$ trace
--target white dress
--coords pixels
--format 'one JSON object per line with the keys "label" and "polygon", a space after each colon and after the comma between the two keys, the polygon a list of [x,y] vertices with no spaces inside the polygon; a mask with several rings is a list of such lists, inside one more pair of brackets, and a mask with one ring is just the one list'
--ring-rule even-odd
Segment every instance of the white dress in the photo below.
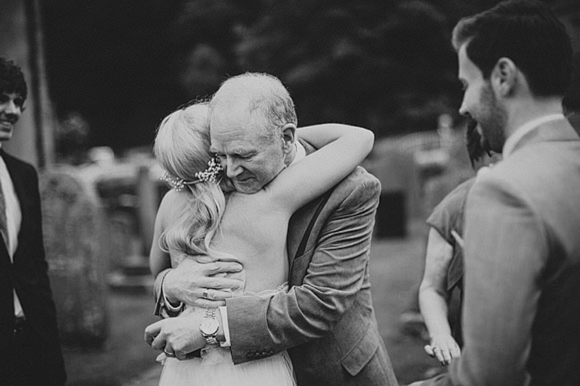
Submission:
{"label": "white dress", "polygon": [[[255,360],[234,366],[229,348],[213,347],[206,350],[202,350],[201,358],[194,358],[181,361],[174,358],[168,358],[162,353],[158,358],[164,365],[159,384],[161,386],[179,386],[183,385],[218,386],[296,386],[292,364],[286,351],[277,354],[266,358]],[[261,296],[271,296],[277,291],[287,290],[287,285],[284,285],[275,290],[270,290],[257,293],[244,293],[244,295]]]}

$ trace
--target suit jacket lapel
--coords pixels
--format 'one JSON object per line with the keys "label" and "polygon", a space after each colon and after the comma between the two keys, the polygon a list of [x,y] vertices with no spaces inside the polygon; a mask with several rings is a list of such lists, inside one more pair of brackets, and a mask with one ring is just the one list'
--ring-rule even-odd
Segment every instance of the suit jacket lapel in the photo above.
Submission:
{"label": "suit jacket lapel", "polygon": [[[293,262],[296,257],[300,244],[305,232],[315,213],[316,208],[322,199],[322,197],[318,197],[307,204],[294,213],[290,220],[289,225],[287,239],[287,246],[290,272],[290,276],[292,271]],[[299,140],[304,147],[307,155],[316,150],[313,146],[303,140]]]}
{"label": "suit jacket lapel", "polygon": [[[26,182],[22,175],[19,165],[15,162],[13,158],[5,153],[1,148],[0,153],[5,163],[14,187],[16,195],[20,204],[22,219],[18,237],[19,246],[21,242],[20,237],[28,219],[28,207],[27,205],[28,201],[26,193]],[[4,250],[8,253],[4,241],[0,239],[0,244]],[[16,258],[18,247],[13,257]]]}

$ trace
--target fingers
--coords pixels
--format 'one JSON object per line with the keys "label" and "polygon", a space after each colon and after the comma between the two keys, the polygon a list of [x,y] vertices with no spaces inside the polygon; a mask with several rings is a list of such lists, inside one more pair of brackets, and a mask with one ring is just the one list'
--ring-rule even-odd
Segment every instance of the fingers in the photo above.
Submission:
{"label": "fingers", "polygon": [[[440,348],[442,347],[434,346],[425,346],[425,351],[432,357],[436,358],[440,363],[443,366],[450,364],[452,358],[453,358],[450,352],[450,349],[446,347]],[[427,347],[429,347],[431,354],[427,351]]]}
{"label": "fingers", "polygon": [[210,287],[206,288],[201,287],[202,291],[201,298],[209,300],[214,300],[218,301],[228,299],[232,297],[233,295],[232,291],[226,290],[217,290]]}
{"label": "fingers", "polygon": [[151,347],[156,350],[161,351],[166,347],[167,342],[166,335],[163,333],[159,333],[154,339],[151,344]]}
{"label": "fingers", "polygon": [[182,350],[175,350],[175,355],[178,360],[183,360],[188,359],[187,357],[187,353],[186,353]]}
{"label": "fingers", "polygon": [[166,344],[164,348],[163,347],[163,351],[167,357],[171,358],[176,357],[176,353],[173,348],[172,348],[170,344]]}
{"label": "fingers", "polygon": [[451,356],[450,351],[448,348],[444,348],[442,349],[441,350],[441,356],[443,357],[443,361],[440,360],[440,363],[445,366],[449,364],[451,360]]}
{"label": "fingers", "polygon": [[451,360],[460,356],[460,349],[453,337],[447,334],[433,336],[429,345],[425,346],[425,352],[432,357],[436,358],[441,364],[443,366],[450,364]]}
{"label": "fingers", "polygon": [[232,262],[217,261],[217,262],[208,263],[204,267],[208,275],[213,275],[221,273],[234,273],[239,272],[243,269],[242,265],[236,262]]}
{"label": "fingers", "polygon": [[197,307],[204,308],[216,308],[221,307],[226,305],[225,301],[223,300],[211,300],[200,298],[199,298],[195,300],[193,305]]}
{"label": "fingers", "polygon": [[161,326],[160,321],[147,326],[144,332],[144,339],[147,344],[151,346],[154,340],[157,336],[161,330]]}
{"label": "fingers", "polygon": [[198,271],[203,276],[208,276],[223,273],[234,273],[239,272],[244,268],[241,264],[236,262],[218,261],[211,259],[206,259],[209,261],[204,261],[204,256],[197,256],[185,259],[180,263],[176,269],[180,271]]}

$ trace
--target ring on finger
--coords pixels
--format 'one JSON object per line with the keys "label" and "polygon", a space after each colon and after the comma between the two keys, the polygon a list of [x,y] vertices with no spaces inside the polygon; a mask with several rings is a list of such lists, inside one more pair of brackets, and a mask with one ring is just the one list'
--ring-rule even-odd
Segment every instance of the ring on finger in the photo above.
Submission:
{"label": "ring on finger", "polygon": [[202,298],[209,299],[210,299],[209,289],[204,289],[202,294]]}
{"label": "ring on finger", "polygon": [[167,357],[174,357],[176,356],[175,353],[171,352],[169,352],[165,349],[164,348],[164,352]]}

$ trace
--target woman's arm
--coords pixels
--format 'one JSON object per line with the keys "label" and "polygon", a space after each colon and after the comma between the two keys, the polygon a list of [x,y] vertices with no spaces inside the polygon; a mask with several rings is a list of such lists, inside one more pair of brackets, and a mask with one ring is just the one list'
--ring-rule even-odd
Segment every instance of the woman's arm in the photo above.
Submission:
{"label": "woman's arm", "polygon": [[420,286],[419,295],[419,305],[431,339],[430,345],[426,346],[425,350],[429,355],[437,358],[443,366],[450,363],[451,359],[459,357],[460,353],[459,347],[452,337],[448,319],[448,294],[446,290],[447,273],[453,254],[453,248],[439,233],[435,228],[430,228],[428,238],[424,276]]}
{"label": "woman's arm", "polygon": [[149,264],[151,273],[155,278],[162,271],[168,268],[171,268],[171,263],[169,254],[161,249],[160,244],[160,238],[165,228],[165,221],[166,215],[169,209],[170,196],[174,193],[170,190],[163,198],[157,213],[155,222],[153,238],[149,258]]}
{"label": "woman's arm", "polygon": [[372,149],[374,141],[374,134],[369,130],[358,127],[340,124],[321,124],[296,130],[297,134],[319,149],[281,172],[266,188],[271,191],[277,202],[281,203],[292,212],[326,191],[348,176],[366,157]]}

